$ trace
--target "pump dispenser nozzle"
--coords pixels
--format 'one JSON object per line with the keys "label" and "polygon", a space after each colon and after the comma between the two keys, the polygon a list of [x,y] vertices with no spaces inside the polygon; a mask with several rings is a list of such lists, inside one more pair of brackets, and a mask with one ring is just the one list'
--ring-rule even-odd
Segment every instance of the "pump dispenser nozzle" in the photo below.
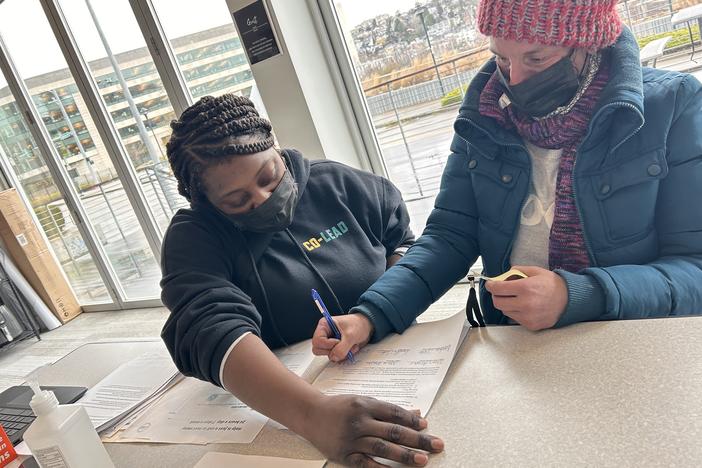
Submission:
{"label": "pump dispenser nozzle", "polygon": [[40,371],[47,366],[40,366],[26,376],[26,381],[35,394],[30,401],[30,405],[34,412],[37,416],[48,413],[58,405],[58,401],[54,393],[50,391],[43,390],[40,388],[38,376]]}

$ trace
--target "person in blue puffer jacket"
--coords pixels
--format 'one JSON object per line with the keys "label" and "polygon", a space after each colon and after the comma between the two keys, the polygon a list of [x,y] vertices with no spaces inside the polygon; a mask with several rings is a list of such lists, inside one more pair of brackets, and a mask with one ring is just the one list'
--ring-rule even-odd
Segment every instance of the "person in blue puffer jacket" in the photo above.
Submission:
{"label": "person in blue puffer jacket", "polygon": [[454,125],[455,135],[434,208],[423,234],[400,262],[383,274],[360,298],[358,305],[338,321],[344,339],[330,340],[327,326],[319,323],[313,342],[314,351],[340,362],[352,346],[378,340],[392,332],[401,333],[430,305],[467,274],[471,265],[482,255],[485,276],[495,276],[515,266],[529,278],[503,282],[481,282],[481,303],[487,324],[518,323],[534,331],[583,321],[627,319],[702,314],[702,129],[702,84],[689,74],[640,67],[638,44],[630,31],[623,27],[615,9],[616,0],[557,1],[553,0],[482,0],[479,6],[479,28],[488,37],[493,55],[471,82]]}

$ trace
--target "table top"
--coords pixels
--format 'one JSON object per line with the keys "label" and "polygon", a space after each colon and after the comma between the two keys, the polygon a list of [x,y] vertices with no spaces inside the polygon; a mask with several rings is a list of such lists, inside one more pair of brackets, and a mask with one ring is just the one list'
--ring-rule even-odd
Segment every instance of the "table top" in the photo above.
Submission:
{"label": "table top", "polygon": [[702,18],[702,4],[698,4],[693,6],[682,9],[675,13],[671,18],[671,22],[673,26],[685,22],[693,20],[698,18]]}
{"label": "table top", "polygon": [[[491,327],[471,330],[465,343],[458,352],[428,417],[431,432],[446,441],[446,452],[431,457],[430,466],[453,467],[476,466],[672,466],[702,466],[702,338],[702,317],[677,318],[588,323],[534,333],[517,326]],[[267,425],[252,444],[171,445],[151,444],[106,444],[116,467],[192,467],[208,450],[296,458],[320,459],[319,452],[300,437]],[[163,348],[162,342],[121,342],[85,345],[43,371],[41,383],[45,385],[70,384],[90,386],[96,383],[120,364],[145,352]]]}

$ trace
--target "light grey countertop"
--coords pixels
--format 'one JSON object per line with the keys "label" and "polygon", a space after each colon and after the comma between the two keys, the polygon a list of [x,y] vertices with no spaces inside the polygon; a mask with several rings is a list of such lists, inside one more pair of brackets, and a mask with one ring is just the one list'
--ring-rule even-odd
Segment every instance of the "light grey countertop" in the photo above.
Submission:
{"label": "light grey countertop", "polygon": [[[492,327],[472,330],[456,357],[428,417],[431,432],[446,441],[446,452],[431,457],[430,466],[445,467],[488,466],[553,467],[600,466],[702,466],[702,317],[588,323],[534,333],[518,326]],[[266,426],[252,444],[174,445],[129,444],[106,444],[116,467],[191,467],[208,451],[316,459],[323,458],[309,443],[291,433]],[[122,363],[145,352],[164,347],[160,341],[86,344],[45,370],[41,384],[93,385]]]}

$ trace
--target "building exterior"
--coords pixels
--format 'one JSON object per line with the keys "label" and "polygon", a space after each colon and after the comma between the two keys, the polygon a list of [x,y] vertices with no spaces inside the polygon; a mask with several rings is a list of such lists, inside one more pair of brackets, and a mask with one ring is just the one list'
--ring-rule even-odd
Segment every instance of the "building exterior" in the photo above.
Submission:
{"label": "building exterior", "polygon": [[[42,117],[57,150],[63,159],[67,170],[78,186],[85,187],[112,180],[117,177],[85,104],[67,68],[27,79],[25,83]],[[175,39],[173,44],[177,59],[189,89],[194,98],[231,92],[249,96],[254,82],[242,46],[231,25],[223,26]],[[169,122],[176,118],[147,47],[115,55],[115,57],[145,126],[160,152],[156,158],[165,162],[165,144],[170,134]],[[50,176],[14,103],[13,97],[7,87],[0,90],[0,149],[6,154],[32,202],[46,203],[52,197]],[[153,160],[140,136],[124,92],[108,58],[89,62],[89,67],[96,81],[122,142],[138,173],[144,168],[153,165]],[[66,117],[71,121],[72,132]]]}

